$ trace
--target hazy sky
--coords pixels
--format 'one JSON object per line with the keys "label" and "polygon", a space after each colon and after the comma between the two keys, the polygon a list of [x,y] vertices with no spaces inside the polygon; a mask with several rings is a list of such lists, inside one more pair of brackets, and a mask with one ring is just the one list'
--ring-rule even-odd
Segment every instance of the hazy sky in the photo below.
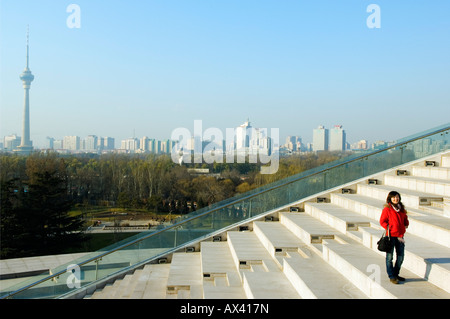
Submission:
{"label": "hazy sky", "polygon": [[[365,138],[372,142],[376,140],[394,140],[449,122],[450,118],[450,0],[371,1],[355,0],[140,0],[122,1],[104,0],[0,0],[1,111],[0,137],[14,133],[21,135],[23,104],[23,89],[19,76],[25,66],[27,24],[30,28],[30,68],[35,77],[31,87],[31,138],[35,146],[42,146],[47,135],[59,139],[66,135],[86,136],[90,134],[115,137],[117,146],[122,138],[147,136],[160,139],[169,138],[174,128],[185,127],[193,131],[194,120],[203,120],[203,128],[216,127],[223,130],[240,125],[248,118],[256,128],[279,128],[282,144],[287,135],[300,135],[306,143],[312,141],[312,130],[321,124],[329,128],[340,123],[346,131],[349,143]],[[373,3],[381,9],[381,28],[368,28],[366,21],[371,14],[366,8]],[[73,3],[81,9],[80,28],[69,28],[67,7]]]}

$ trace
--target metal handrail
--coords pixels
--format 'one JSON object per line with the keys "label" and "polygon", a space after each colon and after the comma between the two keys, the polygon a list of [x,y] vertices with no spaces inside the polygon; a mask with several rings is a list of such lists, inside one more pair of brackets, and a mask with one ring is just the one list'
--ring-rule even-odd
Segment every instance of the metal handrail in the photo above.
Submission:
{"label": "metal handrail", "polygon": [[[437,130],[423,135],[418,136],[409,140],[394,144],[386,147],[345,161],[320,170],[285,182],[262,190],[258,192],[248,195],[227,203],[213,208],[204,212],[188,218],[139,238],[93,257],[79,263],[76,265],[81,266],[100,259],[108,255],[152,237],[161,233],[178,227],[186,223],[196,219],[210,214],[221,209],[234,205],[242,201],[247,200],[260,195],[277,189],[309,177],[320,174],[353,162],[358,161],[388,150],[397,148],[401,146],[442,132],[449,133],[450,127],[450,123],[443,128]],[[51,279],[58,277],[68,271],[62,270],[33,283],[23,287],[4,296],[1,296],[0,299],[6,299]]]}

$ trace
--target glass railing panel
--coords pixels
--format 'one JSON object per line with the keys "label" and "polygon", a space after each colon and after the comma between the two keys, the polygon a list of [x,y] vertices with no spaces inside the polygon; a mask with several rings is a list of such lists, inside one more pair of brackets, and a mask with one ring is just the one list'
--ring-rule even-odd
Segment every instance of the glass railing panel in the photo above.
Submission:
{"label": "glass railing panel", "polygon": [[[51,287],[53,286],[51,281],[44,281],[43,284],[33,287],[22,292],[14,296],[14,299],[25,299],[46,298],[42,296],[48,295],[47,291],[49,286]],[[15,286],[9,287],[4,290],[2,288],[2,294],[14,291],[22,287],[26,287],[38,281],[48,278],[49,274],[48,272],[38,275],[34,276],[26,280]]]}

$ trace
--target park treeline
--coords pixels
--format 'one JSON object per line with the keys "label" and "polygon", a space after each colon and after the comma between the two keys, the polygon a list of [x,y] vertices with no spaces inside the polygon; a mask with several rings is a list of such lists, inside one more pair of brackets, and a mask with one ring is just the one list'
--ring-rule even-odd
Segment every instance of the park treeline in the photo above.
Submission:
{"label": "park treeline", "polygon": [[[90,154],[65,156],[52,152],[32,154],[26,157],[9,154],[1,155],[1,173],[0,177],[2,182],[14,179],[23,186],[33,179],[33,174],[57,171],[59,175],[64,177],[68,197],[74,204],[94,206],[107,206],[124,208],[147,209],[153,211],[173,211],[177,213],[186,213],[186,203],[196,203],[196,208],[200,208],[250,190],[340,158],[340,154],[327,152],[316,154],[294,155],[280,159],[279,170],[274,174],[260,174],[260,163],[238,163],[186,164],[180,165],[173,162],[169,155],[143,155],[115,154],[96,155]],[[190,170],[196,168],[209,169],[209,174],[203,174]]]}
{"label": "park treeline", "polygon": [[[0,155],[1,211],[1,258],[26,255],[52,254],[60,252],[64,246],[83,242],[83,222],[80,217],[69,213],[75,208],[88,213],[93,208],[104,207],[146,210],[150,212],[169,212],[177,214],[185,214],[236,195],[337,159],[344,155],[326,152],[317,154],[294,155],[280,159],[278,171],[274,174],[260,174],[261,163],[249,163],[175,164],[168,155],[140,154],[87,154],[63,155],[53,152],[36,153],[26,156],[5,153]],[[208,174],[199,173],[195,168],[210,169]]]}

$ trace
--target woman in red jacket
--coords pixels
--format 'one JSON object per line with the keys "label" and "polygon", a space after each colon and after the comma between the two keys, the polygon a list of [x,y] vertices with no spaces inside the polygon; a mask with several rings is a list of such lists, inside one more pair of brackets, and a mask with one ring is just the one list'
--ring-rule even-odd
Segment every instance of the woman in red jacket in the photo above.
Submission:
{"label": "woman in red jacket", "polygon": [[[390,251],[386,253],[386,263],[387,273],[392,283],[396,284],[400,281],[404,281],[405,279],[399,276],[400,269],[403,262],[405,242],[403,237],[409,224],[407,213],[404,206],[401,202],[401,197],[399,193],[395,191],[391,191],[388,195],[386,200],[386,204],[382,211],[380,219],[380,225],[385,229],[389,228],[392,243],[392,247]],[[393,266],[393,258],[394,246],[395,248],[397,257],[396,259],[395,266]]]}

